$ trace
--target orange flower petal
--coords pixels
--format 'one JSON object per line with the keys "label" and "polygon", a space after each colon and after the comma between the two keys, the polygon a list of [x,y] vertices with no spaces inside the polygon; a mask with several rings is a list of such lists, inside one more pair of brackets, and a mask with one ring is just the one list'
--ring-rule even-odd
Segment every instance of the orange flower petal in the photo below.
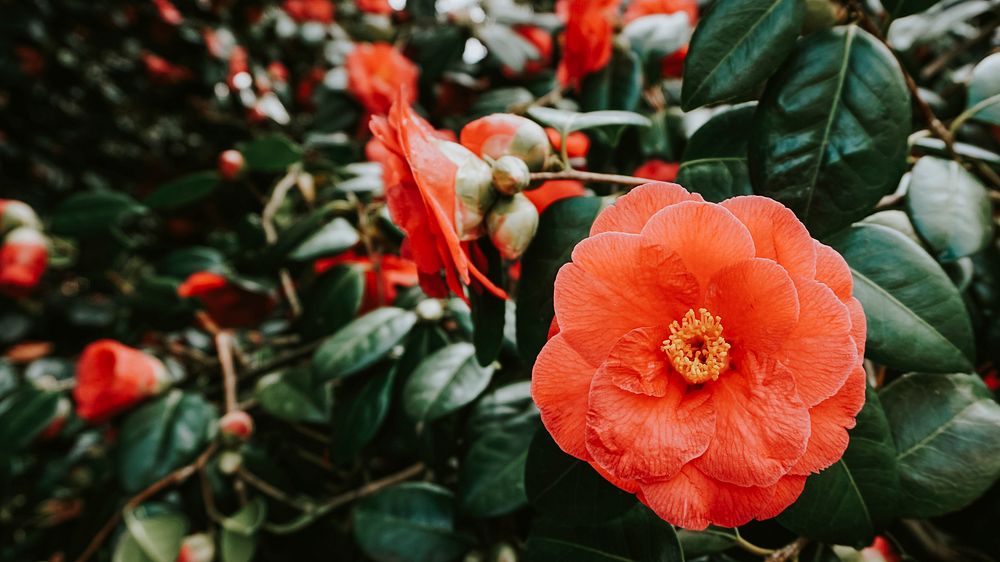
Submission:
{"label": "orange flower petal", "polygon": [[638,234],[653,215],[667,207],[685,201],[704,201],[699,194],[689,192],[677,184],[658,182],[652,182],[634,188],[626,195],[621,197],[612,205],[598,215],[591,228],[590,235],[612,231]]}
{"label": "orange flower petal", "polygon": [[560,333],[549,340],[536,359],[531,386],[532,398],[540,411],[543,424],[563,451],[582,460],[591,460],[585,444],[586,415],[589,391],[597,366],[590,363],[567,343]]}
{"label": "orange flower petal", "polygon": [[819,242],[814,242],[817,261],[815,279],[830,287],[841,300],[849,299],[852,295],[853,281],[849,267],[841,255],[830,247]]}
{"label": "orange flower petal", "polygon": [[649,327],[634,329],[616,342],[607,359],[601,367],[602,371],[609,376],[612,383],[623,390],[636,394],[642,394],[653,397],[661,397],[667,394],[670,384],[670,375],[664,353],[661,349],[662,343],[670,334],[668,327]]}
{"label": "orange flower petal", "polygon": [[794,375],[799,396],[807,406],[813,406],[833,395],[841,387],[854,366],[860,363],[851,333],[851,317],[848,309],[827,286],[819,282],[800,279],[796,280],[800,309],[799,322],[775,357]]}
{"label": "orange flower petal", "polygon": [[773,261],[761,258],[754,258],[733,264],[721,270],[711,279],[705,295],[705,306],[711,313],[720,317],[723,328],[723,337],[730,343],[737,354],[746,352],[769,353],[778,350],[799,321],[799,300],[794,284],[784,269]]}
{"label": "orange flower petal", "polygon": [[861,304],[857,299],[852,297],[843,301],[849,311],[852,324],[851,330],[851,334],[856,344],[858,351],[858,356],[863,359],[865,350],[867,327],[867,323],[865,314]]}
{"label": "orange flower petal", "polygon": [[638,482],[633,480],[627,480],[618,478],[608,472],[598,464],[594,462],[590,462],[591,467],[596,471],[604,478],[617,487],[630,493],[634,494],[639,491],[640,486]]}
{"label": "orange flower petal", "polygon": [[735,216],[721,206],[710,203],[687,201],[666,208],[653,215],[642,229],[641,235],[645,243],[677,254],[687,268],[698,280],[701,287],[705,287],[714,274],[729,265],[752,258],[754,254],[754,243],[748,230]]}
{"label": "orange flower petal", "polygon": [[731,370],[710,386],[716,411],[715,435],[704,454],[691,463],[701,471],[714,479],[741,486],[770,486],[776,483],[805,452],[809,433],[809,411],[797,396],[794,379],[789,371],[772,359],[750,354],[738,364],[738,371]]}
{"label": "orange flower petal", "polygon": [[758,196],[739,196],[725,201],[720,204],[729,210],[748,228],[755,243],[757,257],[771,259],[779,263],[793,276],[814,278],[816,270],[816,253],[813,240],[805,226],[798,220],[792,211],[774,200]]}
{"label": "orange flower petal", "polygon": [[810,419],[811,433],[806,451],[796,464],[790,470],[791,474],[805,475],[818,472],[828,467],[841,457],[849,444],[849,436],[847,431],[856,425],[855,417],[864,405],[865,399],[866,373],[862,367],[858,366],[850,374],[842,387],[830,398],[818,404],[810,410]]}

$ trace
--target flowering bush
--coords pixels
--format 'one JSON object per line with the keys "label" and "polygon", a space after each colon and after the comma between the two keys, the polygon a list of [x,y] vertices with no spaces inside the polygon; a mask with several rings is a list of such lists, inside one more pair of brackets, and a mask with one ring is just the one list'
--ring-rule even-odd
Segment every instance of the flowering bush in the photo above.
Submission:
{"label": "flowering bush", "polygon": [[995,3],[975,0],[565,0],[540,2],[452,0],[119,0],[115,2],[18,2],[6,8],[0,90],[0,561],[233,562],[333,559],[389,562],[843,560],[992,560],[1000,550],[992,525],[1000,508],[998,253],[992,204],[1000,184],[1000,38]]}

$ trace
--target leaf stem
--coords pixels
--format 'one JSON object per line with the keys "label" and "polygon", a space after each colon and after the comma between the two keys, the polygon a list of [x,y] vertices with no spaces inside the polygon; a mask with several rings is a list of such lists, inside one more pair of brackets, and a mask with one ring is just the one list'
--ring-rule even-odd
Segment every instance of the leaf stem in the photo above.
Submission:
{"label": "leaf stem", "polygon": [[655,180],[624,175],[589,172],[568,169],[563,171],[551,172],[537,172],[530,175],[532,181],[562,180],[563,179],[576,180],[584,182],[591,182],[608,183],[628,186],[632,187],[655,181]]}
{"label": "leaf stem", "polygon": [[748,553],[763,557],[769,556],[775,553],[777,551],[758,546],[748,541],[741,536],[738,529],[733,528],[734,532],[735,544],[740,548]]}

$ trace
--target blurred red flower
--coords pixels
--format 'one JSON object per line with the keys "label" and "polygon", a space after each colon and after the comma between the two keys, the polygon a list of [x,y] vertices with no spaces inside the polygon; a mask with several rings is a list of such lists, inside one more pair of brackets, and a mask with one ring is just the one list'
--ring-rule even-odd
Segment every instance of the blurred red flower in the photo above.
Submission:
{"label": "blurred red flower", "polygon": [[667,162],[657,159],[651,159],[635,169],[632,175],[636,177],[655,181],[672,182],[676,179],[680,164],[675,162]]}
{"label": "blurred red flower", "polygon": [[313,21],[328,24],[333,22],[334,14],[334,4],[329,0],[285,0],[283,7],[284,10],[291,18],[300,23]]}
{"label": "blurred red flower", "polygon": [[[538,52],[538,57],[527,61],[519,74],[526,77],[532,77],[548,67],[551,63],[553,44],[552,35],[547,31],[538,27],[527,25],[517,25],[512,28],[515,32],[536,48]],[[513,78],[519,75],[515,70],[504,65],[500,70],[507,78]]]}
{"label": "blurred red flower", "polygon": [[581,196],[585,194],[584,186],[581,182],[574,180],[552,180],[544,182],[539,188],[523,191],[524,195],[532,202],[540,215],[548,206],[558,201],[567,198]]}
{"label": "blurred red flower", "polygon": [[19,227],[7,234],[0,249],[0,293],[15,298],[27,296],[39,283],[47,267],[48,259],[47,241],[41,233],[29,227]]}
{"label": "blurred red flower", "polygon": [[346,65],[348,76],[348,89],[362,104],[368,112],[374,115],[387,115],[392,104],[394,96],[400,91],[406,92],[403,102],[409,105],[415,101],[419,68],[389,43],[366,43],[356,45],[355,49],[347,56]]}
{"label": "blurred red flower", "polygon": [[162,363],[156,358],[139,350],[123,345],[115,340],[98,340],[86,347],[77,364],[76,373],[77,382],[73,392],[78,416],[89,423],[100,423],[131,407],[140,401],[159,392],[166,378],[166,371]]}
{"label": "blurred red flower", "polygon": [[678,12],[686,12],[689,18],[689,23],[693,26],[698,22],[698,4],[696,0],[633,0],[628,5],[623,17],[626,24],[638,18],[645,16],[659,14],[670,14]]}
{"label": "blurred red flower", "polygon": [[171,25],[178,25],[183,22],[183,17],[179,11],[170,0],[153,0],[158,12],[159,16],[162,21]]}
{"label": "blurred red flower", "polygon": [[193,76],[190,70],[184,67],[171,63],[165,59],[149,52],[144,52],[141,56],[141,60],[145,67],[147,75],[154,84],[168,85],[181,83],[190,80]]}
{"label": "blurred red flower", "polygon": [[582,80],[588,75],[604,68],[611,59],[613,36],[613,24],[620,0],[560,0],[557,10],[566,22],[562,58],[558,71],[559,81],[565,86],[579,88]]}
{"label": "blurred red flower", "polygon": [[356,4],[359,10],[366,13],[386,15],[390,14],[394,11],[393,9],[387,0],[356,0]]}
{"label": "blurred red flower", "polygon": [[[567,137],[567,155],[571,158],[585,158],[589,152],[590,144],[590,140],[585,133],[578,131],[573,131]],[[561,151],[561,136],[559,132],[552,128],[546,128],[545,131],[555,151]]]}
{"label": "blurred red flower", "polygon": [[381,305],[393,304],[400,289],[416,286],[419,282],[417,267],[413,261],[389,254],[380,256],[377,272],[370,257],[351,250],[339,255],[318,260],[314,265],[315,273],[320,274],[338,265],[351,265],[361,269],[365,277],[365,287],[360,312],[366,312],[374,309]]}
{"label": "blurred red flower", "polygon": [[220,274],[204,271],[191,274],[178,288],[178,295],[183,298],[192,298],[199,302],[213,322],[223,328],[236,327],[247,327],[259,324],[273,308],[274,302],[270,295],[251,291],[236,284]]}

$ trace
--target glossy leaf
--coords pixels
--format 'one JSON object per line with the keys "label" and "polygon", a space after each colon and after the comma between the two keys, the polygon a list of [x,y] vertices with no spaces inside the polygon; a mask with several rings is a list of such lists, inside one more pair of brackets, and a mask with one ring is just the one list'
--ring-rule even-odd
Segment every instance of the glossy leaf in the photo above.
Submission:
{"label": "glossy leaf", "polygon": [[446,415],[471,402],[483,392],[488,385],[494,370],[492,366],[482,367],[476,359],[474,346],[467,343],[454,343],[428,356],[411,374],[404,388],[403,403],[407,415],[417,421],[430,421]]}
{"label": "glossy leaf", "polygon": [[244,157],[248,170],[263,172],[283,172],[292,164],[299,161],[302,157],[302,149],[286,137],[276,134],[259,138],[250,142],[243,144],[239,148]]}
{"label": "glossy leaf", "polygon": [[995,53],[981,60],[973,70],[972,76],[969,82],[966,103],[966,110],[972,113],[973,118],[1000,127],[1000,53]]}
{"label": "glossy leaf", "polygon": [[939,265],[914,242],[895,230],[875,224],[859,224],[828,242],[843,255],[851,269],[854,280],[854,294],[864,307],[867,319],[867,355],[877,362],[899,369],[943,372],[968,369],[974,356],[971,322],[960,295]]}
{"label": "glossy leaf", "polygon": [[685,12],[681,11],[670,14],[653,14],[640,17],[628,23],[621,33],[628,39],[630,48],[635,52],[643,63],[669,55],[688,44],[692,26]]}
{"label": "glossy leaf", "polygon": [[527,562],[573,561],[578,562],[682,562],[685,558],[674,529],[643,505],[636,505],[623,516],[600,525],[590,526],[571,526],[562,521],[537,520],[525,546]]}
{"label": "glossy leaf", "polygon": [[[496,296],[476,284],[469,289],[473,327],[473,343],[476,349],[476,356],[480,365],[486,366],[496,360],[500,353],[504,338],[506,301]],[[487,237],[479,239],[479,246],[488,263],[487,275],[498,286],[504,286],[504,265],[499,253]]]}
{"label": "glossy leaf", "polygon": [[112,558],[112,562],[176,562],[183,539],[188,527],[187,518],[182,514],[173,512],[151,513],[143,507],[126,511],[123,518],[126,527],[119,537]]}
{"label": "glossy leaf", "polygon": [[688,141],[676,181],[690,191],[699,193],[709,201],[718,202],[737,195],[748,195],[752,192],[747,161],[748,141],[755,104],[748,104],[735,107],[718,113],[696,130]]}
{"label": "glossy leaf", "polygon": [[300,321],[303,334],[308,340],[331,334],[344,327],[355,318],[362,304],[365,290],[365,274],[360,268],[349,265],[341,265],[323,273],[305,294],[303,301],[303,311]]}
{"label": "glossy leaf", "polygon": [[695,30],[685,62],[682,96],[682,108],[688,110],[708,104],[729,100],[749,92],[769,77],[780,66],[794,46],[801,29],[805,13],[805,2],[794,0],[718,0],[704,16]]}
{"label": "glossy leaf", "polygon": [[850,432],[850,443],[843,457],[831,466],[817,475],[810,476],[800,498],[777,518],[778,522],[794,532],[819,541],[863,547],[871,543],[875,536],[894,516],[899,492],[900,476],[891,432],[877,394],[869,387],[866,391],[866,404],[857,417],[857,425]]}
{"label": "glossy leaf", "polygon": [[292,261],[309,261],[338,254],[356,245],[359,241],[360,237],[356,229],[345,219],[337,217],[307,238],[294,249],[288,256]]}
{"label": "glossy leaf", "polygon": [[91,192],[75,194],[64,199],[51,216],[50,229],[53,234],[74,237],[83,237],[106,231],[132,216],[145,213],[149,210],[126,194],[119,192]]}
{"label": "glossy leaf", "polygon": [[527,499],[524,487],[525,461],[535,428],[533,424],[512,431],[502,430],[490,431],[473,441],[464,459],[459,473],[458,494],[459,504],[462,511],[474,517],[493,517],[509,513],[527,504]]}
{"label": "glossy leaf", "polygon": [[990,243],[993,232],[992,209],[987,188],[958,162],[928,156],[921,158],[913,168],[907,198],[907,209],[919,234],[937,254],[939,261],[951,261],[977,253]]}
{"label": "glossy leaf", "polygon": [[329,380],[353,375],[374,364],[386,355],[392,348],[403,340],[416,323],[417,318],[415,313],[395,307],[384,307],[371,312],[353,321],[323,341],[313,358],[313,369],[319,380]]}
{"label": "glossy leaf", "polygon": [[220,543],[220,553],[222,562],[250,562],[253,558],[256,550],[257,532],[267,518],[267,504],[262,498],[255,498],[234,515],[225,519],[221,522]]}
{"label": "glossy leaf", "polygon": [[900,515],[904,517],[932,517],[960,509],[978,498],[1000,478],[1000,409],[991,392],[975,374],[907,374],[885,387],[880,393],[895,441],[901,478]]}
{"label": "glossy leaf", "polygon": [[478,401],[469,418],[466,429],[472,438],[491,432],[498,431],[508,432],[517,431],[524,427],[533,427],[538,418],[539,413],[531,397],[530,389],[531,381],[520,381],[499,387],[484,396]]}
{"label": "glossy leaf", "polygon": [[143,201],[145,205],[155,210],[170,210],[182,207],[199,201],[211,195],[216,189],[220,182],[219,174],[214,171],[204,171],[179,177],[160,186]]}
{"label": "glossy leaf", "polygon": [[368,379],[356,392],[343,401],[334,412],[332,446],[331,453],[337,460],[347,460],[355,456],[376,434],[381,427],[390,409],[393,385],[396,378],[397,369],[394,367],[383,373],[376,374]]}
{"label": "glossy leaf", "polygon": [[824,236],[840,230],[867,214],[882,197],[894,191],[904,170],[910,124],[909,95],[898,64],[886,47],[866,32],[853,25],[815,33],[801,41],[790,58],[769,82],[755,115],[749,153],[751,178],[756,193],[777,199],[793,210],[815,236]]}
{"label": "glossy leaf", "polygon": [[9,458],[20,449],[30,444],[56,417],[62,393],[37,388],[31,384],[22,384],[0,401],[0,462]]}
{"label": "glossy leaf", "polygon": [[258,380],[255,391],[255,396],[261,408],[270,415],[291,422],[302,422],[323,423],[329,419],[330,403],[326,390],[320,387],[314,380],[309,368],[299,368],[281,372],[267,374]]}
{"label": "glossy leaf", "polygon": [[551,108],[535,106],[528,110],[528,115],[563,134],[583,130],[605,127],[621,127],[628,126],[651,127],[651,122],[647,117],[630,111],[624,111],[610,110],[581,113]]}

